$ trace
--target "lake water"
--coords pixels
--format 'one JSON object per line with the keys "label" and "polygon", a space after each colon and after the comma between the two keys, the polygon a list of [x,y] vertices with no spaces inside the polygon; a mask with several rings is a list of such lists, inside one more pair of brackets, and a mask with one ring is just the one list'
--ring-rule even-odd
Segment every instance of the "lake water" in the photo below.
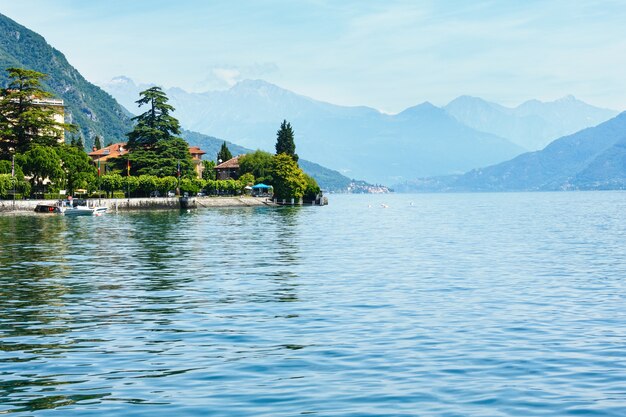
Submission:
{"label": "lake water", "polygon": [[327,416],[626,416],[626,192],[587,192],[583,193],[541,193],[355,196],[331,195],[328,207],[207,209],[190,212],[145,212],[89,218],[0,216],[0,413],[45,416],[157,416],[289,416],[312,414]]}

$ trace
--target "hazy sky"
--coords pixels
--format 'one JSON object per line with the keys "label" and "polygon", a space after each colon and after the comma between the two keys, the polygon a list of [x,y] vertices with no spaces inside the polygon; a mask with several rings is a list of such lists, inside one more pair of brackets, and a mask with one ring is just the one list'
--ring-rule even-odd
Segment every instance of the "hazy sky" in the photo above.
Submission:
{"label": "hazy sky", "polygon": [[515,1],[287,0],[226,1],[216,0],[0,0],[0,12],[44,36],[50,44],[63,52],[71,63],[90,81],[100,83],[118,75],[126,75],[139,82],[153,82],[168,87],[176,86],[192,91],[225,88],[243,78],[261,78],[304,95],[338,104],[371,106],[391,113],[427,100],[441,106],[461,94],[474,95],[512,106],[531,98],[550,100],[569,94],[594,104],[621,110],[626,109],[626,1]]}

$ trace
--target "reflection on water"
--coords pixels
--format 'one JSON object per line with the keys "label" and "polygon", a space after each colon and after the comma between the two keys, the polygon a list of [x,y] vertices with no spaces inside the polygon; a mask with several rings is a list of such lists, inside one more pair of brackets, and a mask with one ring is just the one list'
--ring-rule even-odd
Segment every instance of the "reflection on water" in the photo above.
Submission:
{"label": "reflection on water", "polygon": [[513,194],[394,196],[338,196],[325,208],[250,208],[110,214],[99,218],[67,218],[55,216],[0,217],[0,412],[69,415],[214,415],[287,416],[312,413],[323,415],[625,415],[626,359],[626,260],[622,254],[626,244],[625,193]]}

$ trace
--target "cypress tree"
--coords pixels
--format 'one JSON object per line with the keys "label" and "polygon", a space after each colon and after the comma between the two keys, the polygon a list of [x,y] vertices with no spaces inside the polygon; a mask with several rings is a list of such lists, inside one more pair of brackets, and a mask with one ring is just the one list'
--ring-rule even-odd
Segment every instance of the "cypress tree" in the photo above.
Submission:
{"label": "cypress tree", "polygon": [[282,121],[280,128],[277,132],[276,155],[282,154],[286,154],[290,156],[296,163],[299,158],[295,151],[294,133],[290,123],[285,120]]}
{"label": "cypress tree", "polygon": [[99,135],[97,135],[94,140],[94,147],[98,150],[102,148],[102,143],[101,139]]}
{"label": "cypress tree", "polygon": [[217,155],[217,160],[223,162],[227,161],[233,158],[232,154],[227,146],[225,141],[224,141]]}

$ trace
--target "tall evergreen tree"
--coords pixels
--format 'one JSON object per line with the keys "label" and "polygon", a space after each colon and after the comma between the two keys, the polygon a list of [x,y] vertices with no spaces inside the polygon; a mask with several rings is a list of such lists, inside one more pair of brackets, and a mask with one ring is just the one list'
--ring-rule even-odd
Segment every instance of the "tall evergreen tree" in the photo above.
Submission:
{"label": "tall evergreen tree", "polygon": [[100,136],[98,135],[97,135],[94,140],[94,147],[98,150],[102,148],[102,141]]}
{"label": "tall evergreen tree", "polygon": [[166,140],[171,139],[180,133],[180,126],[178,120],[169,114],[174,111],[174,107],[168,104],[168,98],[161,88],[154,86],[140,93],[141,98],[135,102],[141,107],[147,104],[149,110],[131,119],[137,123],[133,130],[127,134],[128,138],[128,147],[130,150],[142,147],[151,147],[161,140]]}
{"label": "tall evergreen tree", "polygon": [[285,120],[282,121],[280,128],[277,132],[276,155],[283,154],[283,153],[291,156],[294,161],[297,162],[299,158],[295,151],[294,133],[290,123]]}
{"label": "tall evergreen tree", "polygon": [[168,99],[165,93],[158,87],[152,87],[140,93],[141,98],[137,102],[139,106],[148,105],[148,111],[134,118],[136,124],[133,130],[127,134],[129,154],[127,157],[116,158],[115,164],[118,169],[123,170],[129,162],[131,175],[144,175],[167,176],[177,175],[179,168],[182,176],[194,176],[194,171],[188,144],[181,138],[174,135],[180,134],[180,126],[178,120],[169,114],[174,111],[174,107],[168,104]]}
{"label": "tall evergreen tree", "polygon": [[83,138],[81,137],[83,136],[78,135],[76,138],[74,145],[77,149],[82,150],[84,151],[84,147],[85,147]]}
{"label": "tall evergreen tree", "polygon": [[217,155],[217,159],[218,163],[227,161],[233,158],[232,154],[227,146],[226,142],[224,141]]}
{"label": "tall evergreen tree", "polygon": [[12,67],[7,69],[10,80],[6,89],[0,90],[0,158],[7,158],[10,154],[19,153],[24,153],[36,145],[43,146],[58,146],[65,130],[76,131],[76,126],[56,121],[54,117],[58,110],[38,101],[42,99],[51,98],[52,94],[43,90],[41,81],[46,78],[45,74],[36,71]]}

